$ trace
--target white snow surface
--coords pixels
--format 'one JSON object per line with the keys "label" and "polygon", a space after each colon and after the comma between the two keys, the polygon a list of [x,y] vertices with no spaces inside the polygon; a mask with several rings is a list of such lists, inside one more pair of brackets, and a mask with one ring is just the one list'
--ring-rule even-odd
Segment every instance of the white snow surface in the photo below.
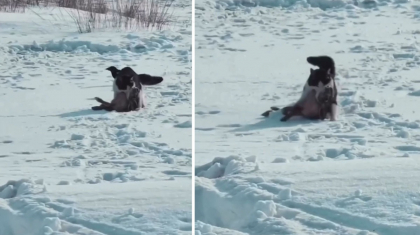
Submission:
{"label": "white snow surface", "polygon": [[[191,234],[192,227],[191,174],[192,160],[191,141],[191,78],[191,23],[187,23],[191,18],[191,2],[182,0],[174,3],[179,22],[161,31],[149,30],[130,31],[113,29],[99,29],[91,33],[79,34],[70,17],[60,13],[58,8],[34,8],[23,13],[0,13],[0,172],[0,230],[0,235],[40,235],[61,234],[94,235],[144,235]],[[112,85],[113,79],[109,71],[105,70],[109,66],[120,68],[130,66],[138,73],[145,73],[163,77],[164,81],[160,85],[144,87],[147,98],[147,107],[137,112],[123,113],[92,111],[91,107],[99,104],[92,98],[97,96],[110,101],[113,96]]]}
{"label": "white snow surface", "polygon": [[[420,24],[420,5],[418,1],[371,1],[346,3],[342,1],[258,1],[242,1],[196,0],[196,108],[195,203],[196,235],[230,234],[271,235],[275,234],[314,235],[420,235],[420,114],[418,108],[420,84],[420,46],[418,37]],[[336,62],[339,96],[339,116],[337,121],[312,121],[295,118],[281,123],[278,111],[265,118],[260,115],[274,106],[283,107],[299,98],[311,67],[306,61],[307,56],[330,55]]]}

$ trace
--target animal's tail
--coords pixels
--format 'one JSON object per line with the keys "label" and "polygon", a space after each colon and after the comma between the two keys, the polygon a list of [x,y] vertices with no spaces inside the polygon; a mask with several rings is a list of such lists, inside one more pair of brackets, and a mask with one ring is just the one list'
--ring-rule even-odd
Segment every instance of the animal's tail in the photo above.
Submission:
{"label": "animal's tail", "polygon": [[330,73],[335,77],[335,63],[333,59],[331,57],[327,56],[312,56],[314,57],[309,57],[307,58],[307,62],[315,66],[318,66],[319,68],[327,70],[330,69]]}
{"label": "animal's tail", "polygon": [[152,85],[156,85],[162,82],[163,80],[163,78],[158,76],[153,76],[146,74],[139,74],[138,76],[140,81],[142,85],[150,86]]}
{"label": "animal's tail", "polygon": [[100,98],[98,97],[93,98],[98,102],[105,105],[110,105],[110,103],[104,101]]}

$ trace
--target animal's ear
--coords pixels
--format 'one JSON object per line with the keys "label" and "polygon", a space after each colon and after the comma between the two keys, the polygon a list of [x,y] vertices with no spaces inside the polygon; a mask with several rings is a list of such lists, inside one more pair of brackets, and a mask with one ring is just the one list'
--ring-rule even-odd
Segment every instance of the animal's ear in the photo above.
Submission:
{"label": "animal's ear", "polygon": [[141,74],[138,76],[141,84],[144,85],[149,86],[156,85],[162,82],[163,80],[163,78],[158,76],[151,76],[147,74]]}

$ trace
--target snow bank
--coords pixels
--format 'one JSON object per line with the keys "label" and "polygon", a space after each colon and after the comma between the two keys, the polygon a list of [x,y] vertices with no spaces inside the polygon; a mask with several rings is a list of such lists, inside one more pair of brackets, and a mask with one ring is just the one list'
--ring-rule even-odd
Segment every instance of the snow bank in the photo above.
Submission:
{"label": "snow bank", "polygon": [[23,179],[18,181],[12,180],[8,181],[7,183],[1,186],[0,187],[0,198],[7,199],[16,197],[27,194],[32,194],[37,191],[39,190],[40,184],[42,187],[42,181],[37,181],[38,184],[28,179]]}
{"label": "snow bank", "polygon": [[[17,180],[19,181],[10,180],[4,185],[0,187],[0,234],[5,235],[19,235],[23,234],[30,235],[40,235],[51,234],[54,232],[58,232],[61,228],[61,223],[57,213],[43,206],[43,203],[34,202],[30,196],[45,191],[45,187],[42,179],[35,182],[27,179]],[[58,235],[62,233],[54,233]]]}
{"label": "snow bank", "polygon": [[[195,194],[196,196],[196,219],[212,225],[241,231],[242,227],[256,220],[266,218],[268,213],[269,217],[275,213],[275,208],[272,196],[263,192],[256,187],[250,187],[246,184],[238,184],[238,181],[232,179],[230,180],[220,180],[217,185],[212,185],[209,179],[201,178],[196,178]],[[226,197],[227,192],[230,196]]]}
{"label": "snow bank", "polygon": [[159,37],[146,38],[141,40],[139,38],[135,38],[130,42],[126,43],[122,45],[107,45],[103,43],[94,43],[90,41],[69,40],[63,39],[59,41],[51,40],[46,43],[39,44],[35,41],[29,45],[13,45],[9,46],[9,53],[21,54],[25,52],[31,53],[34,52],[50,51],[51,52],[67,52],[78,53],[95,52],[100,54],[113,53],[141,53],[161,49],[168,49],[176,47],[173,42],[163,36]]}
{"label": "snow bank", "polygon": [[[196,177],[195,182],[196,208],[195,208],[196,218],[199,222],[196,227],[196,234],[230,234],[220,228],[226,228],[241,231],[246,227],[252,225],[259,225],[265,232],[269,231],[275,234],[284,234],[285,231],[290,232],[287,227],[274,229],[274,231],[272,226],[265,228],[267,225],[264,220],[277,214],[277,208],[276,203],[272,200],[285,200],[290,199],[293,192],[287,188],[279,189],[277,196],[260,188],[268,185],[263,178],[259,177],[248,178],[244,181],[238,179],[235,174],[255,171],[258,167],[255,156],[244,158],[237,156],[230,156],[225,158],[215,158],[212,162],[196,168],[196,175],[202,177]],[[229,230],[231,235],[233,231]],[[243,234],[239,232],[237,234]]]}
{"label": "snow bank", "polygon": [[238,156],[230,156],[225,158],[219,157],[215,158],[212,162],[206,164],[195,168],[196,176],[198,176],[212,179],[213,178],[218,178],[224,176],[232,175],[240,173],[253,168],[257,170],[258,166],[256,162],[256,158],[253,156],[245,158]]}
{"label": "snow bank", "polygon": [[201,221],[197,221],[195,224],[195,229],[196,227],[195,234],[196,235],[248,235],[246,234],[241,232],[229,230],[229,229],[222,228],[208,224],[205,223]]}
{"label": "snow bank", "polygon": [[[266,180],[260,177],[248,177],[242,174],[231,177],[224,177],[216,179],[209,179],[201,177],[195,177],[195,189],[196,201],[195,205],[196,221],[196,234],[259,234],[263,235],[280,234],[305,234],[309,231],[333,235],[333,234],[372,235],[416,234],[420,232],[420,227],[415,224],[397,224],[382,222],[374,218],[359,214],[353,214],[345,210],[341,206],[333,207],[321,205],[308,201],[305,194],[291,189],[289,185],[272,180]],[[358,189],[348,199],[341,199],[342,203],[349,203],[353,200],[359,201],[367,206],[372,206],[366,203],[371,199],[362,194],[362,190]],[[375,228],[376,232],[371,229]]]}

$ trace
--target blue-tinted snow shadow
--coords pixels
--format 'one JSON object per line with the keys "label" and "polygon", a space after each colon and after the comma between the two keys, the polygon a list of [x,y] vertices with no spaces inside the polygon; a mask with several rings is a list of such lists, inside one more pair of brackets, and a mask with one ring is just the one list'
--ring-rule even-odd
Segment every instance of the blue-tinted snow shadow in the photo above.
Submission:
{"label": "blue-tinted snow shadow", "polygon": [[99,111],[95,111],[91,109],[86,109],[84,110],[74,111],[60,114],[56,115],[63,118],[74,117],[84,116],[95,115],[99,115],[107,113],[107,111],[102,111],[104,110]]}
{"label": "blue-tinted snow shadow", "polygon": [[280,121],[280,120],[283,116],[282,112],[281,111],[278,111],[270,113],[269,117],[263,117],[259,118],[260,121],[256,123],[252,124],[244,125],[242,126],[229,131],[230,132],[243,132],[259,130],[273,128],[275,128],[292,127],[297,126],[308,125],[316,123],[321,122],[320,120],[310,120],[299,117],[294,117],[285,122]]}

